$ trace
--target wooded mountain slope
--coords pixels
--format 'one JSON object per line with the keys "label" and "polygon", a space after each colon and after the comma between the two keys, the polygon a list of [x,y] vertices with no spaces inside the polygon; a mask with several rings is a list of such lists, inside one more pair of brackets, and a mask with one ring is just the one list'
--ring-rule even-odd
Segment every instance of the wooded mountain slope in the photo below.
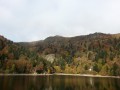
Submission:
{"label": "wooded mountain slope", "polygon": [[57,36],[49,37],[44,40],[33,42],[28,42],[30,43],[25,42],[15,43],[11,41],[4,38],[5,37],[0,36],[0,57],[1,63],[0,61],[1,72],[4,73],[35,73],[33,72],[42,73],[52,73],[56,72],[59,73],[63,73],[92,74],[111,75],[120,75],[120,34],[109,34],[99,33],[95,33],[93,34],[85,35],[73,37],[67,37]]}

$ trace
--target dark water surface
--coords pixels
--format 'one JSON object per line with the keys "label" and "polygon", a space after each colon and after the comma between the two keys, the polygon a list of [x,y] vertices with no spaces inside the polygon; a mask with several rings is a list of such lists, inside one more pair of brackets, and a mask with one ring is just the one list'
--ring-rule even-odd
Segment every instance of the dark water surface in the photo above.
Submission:
{"label": "dark water surface", "polygon": [[89,77],[73,76],[57,76],[54,75],[50,76],[0,76],[0,90],[120,90],[120,79],[116,78],[105,78]]}

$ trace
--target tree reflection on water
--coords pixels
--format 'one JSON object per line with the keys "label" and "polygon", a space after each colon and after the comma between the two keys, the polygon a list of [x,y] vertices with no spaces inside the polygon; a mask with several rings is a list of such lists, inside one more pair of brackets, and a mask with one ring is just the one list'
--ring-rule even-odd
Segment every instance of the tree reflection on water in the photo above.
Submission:
{"label": "tree reflection on water", "polygon": [[72,76],[58,76],[52,75],[54,76],[0,76],[0,88],[1,88],[0,90],[120,90],[120,84],[119,86],[120,80],[120,79],[114,78],[105,78],[89,77]]}

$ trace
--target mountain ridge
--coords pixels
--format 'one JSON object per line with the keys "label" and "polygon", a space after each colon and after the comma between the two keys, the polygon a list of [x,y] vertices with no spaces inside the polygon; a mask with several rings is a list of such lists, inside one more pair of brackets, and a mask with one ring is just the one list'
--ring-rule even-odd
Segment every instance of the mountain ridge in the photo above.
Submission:
{"label": "mountain ridge", "polygon": [[42,73],[55,73],[53,72],[62,73],[71,73],[76,74],[74,73],[87,74],[91,74],[110,75],[120,75],[120,34],[112,34],[96,33],[92,33],[94,34],[76,36],[74,37],[65,37],[57,35],[58,36],[51,36],[43,40],[36,41],[34,42],[14,42],[7,39],[2,36],[0,36],[0,68],[1,66],[0,72],[3,73],[35,73],[33,72]]}

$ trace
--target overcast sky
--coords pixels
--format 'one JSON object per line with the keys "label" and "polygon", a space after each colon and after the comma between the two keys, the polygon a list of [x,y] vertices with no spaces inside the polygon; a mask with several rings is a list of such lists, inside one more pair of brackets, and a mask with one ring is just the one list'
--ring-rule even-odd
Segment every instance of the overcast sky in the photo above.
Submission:
{"label": "overcast sky", "polygon": [[64,36],[69,36],[85,35],[91,33],[97,32],[110,33],[119,33],[120,31],[120,0],[0,0],[0,35],[2,35],[11,40],[16,41],[14,42],[27,41],[31,41],[40,40],[44,39],[49,36],[59,35]]}

